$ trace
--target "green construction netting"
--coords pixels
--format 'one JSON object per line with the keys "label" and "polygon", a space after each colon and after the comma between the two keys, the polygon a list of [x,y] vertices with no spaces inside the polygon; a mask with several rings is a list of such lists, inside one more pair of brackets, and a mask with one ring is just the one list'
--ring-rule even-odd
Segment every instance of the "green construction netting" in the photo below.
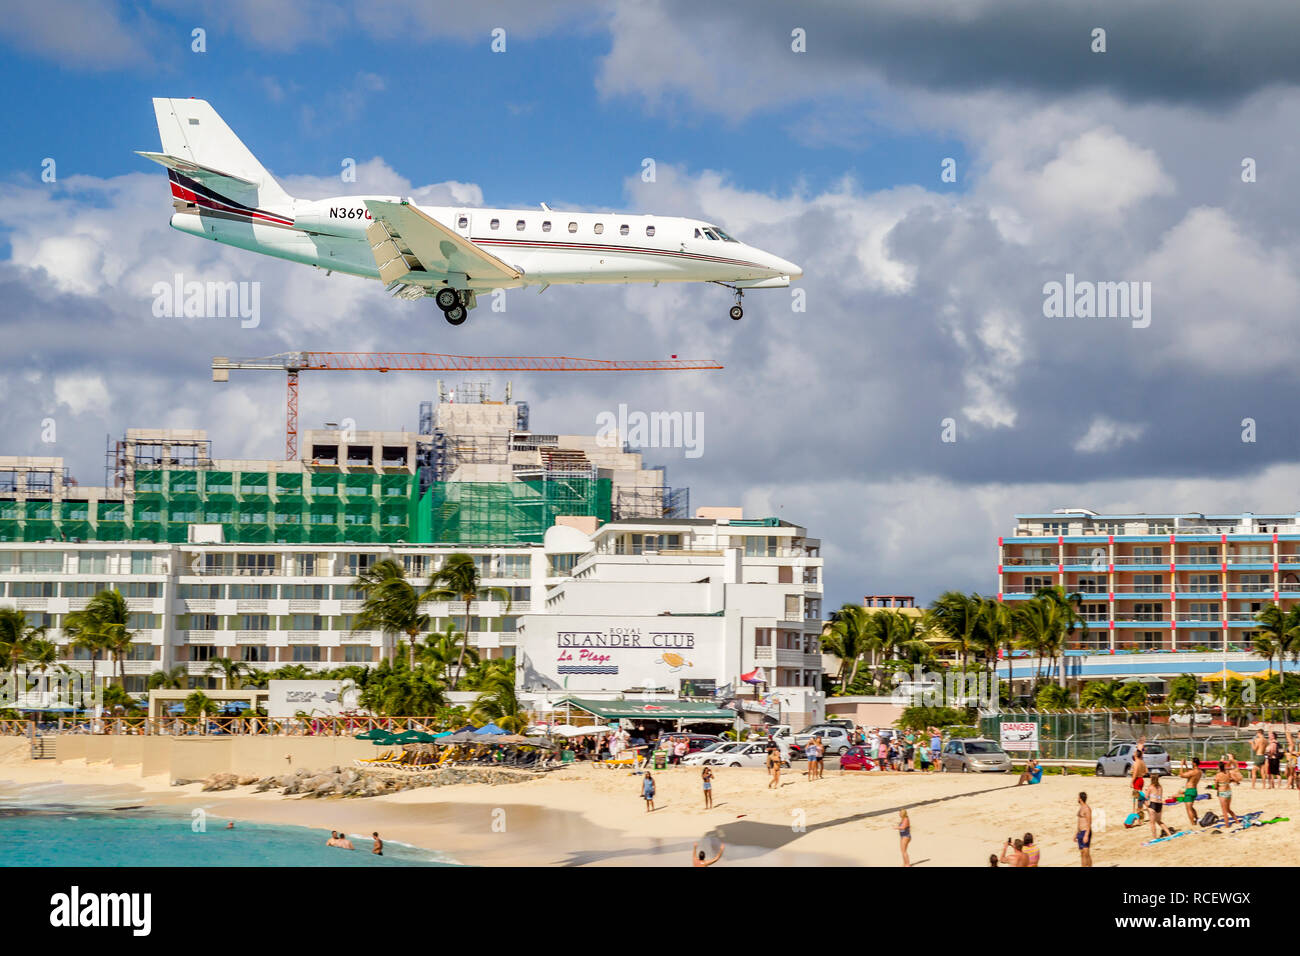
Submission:
{"label": "green construction netting", "polygon": [[302,473],[281,473],[276,475],[275,484],[275,493],[280,497],[287,495],[302,495],[304,486]]}
{"label": "green construction netting", "polygon": [[475,546],[539,544],[546,530],[553,525],[557,516],[593,516],[603,521],[610,520],[611,481],[576,478],[562,480],[490,483],[486,482],[439,482],[429,486],[416,511],[413,541],[423,543]]}
{"label": "green construction netting", "polygon": [[204,474],[204,493],[210,497],[214,495],[233,495],[235,490],[233,473],[228,471],[214,471]]}
{"label": "green construction netting", "polygon": [[172,496],[183,494],[197,494],[199,490],[199,473],[194,471],[173,471],[168,473],[168,480],[167,487],[169,492]]}

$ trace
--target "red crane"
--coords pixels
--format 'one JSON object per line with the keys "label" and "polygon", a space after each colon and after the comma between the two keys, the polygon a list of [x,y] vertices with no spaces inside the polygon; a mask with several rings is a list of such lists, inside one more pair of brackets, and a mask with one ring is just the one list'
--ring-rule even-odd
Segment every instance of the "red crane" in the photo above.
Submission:
{"label": "red crane", "polygon": [[559,356],[470,356],[417,352],[314,352],[298,351],[257,358],[214,357],[212,362],[213,382],[228,382],[230,369],[284,371],[287,375],[286,427],[286,460],[296,459],[298,454],[298,376],[301,371],[312,370],[389,372],[394,371],[526,372],[538,371],[609,372],[718,370],[724,367],[711,359],[699,360],[620,360],[590,359]]}

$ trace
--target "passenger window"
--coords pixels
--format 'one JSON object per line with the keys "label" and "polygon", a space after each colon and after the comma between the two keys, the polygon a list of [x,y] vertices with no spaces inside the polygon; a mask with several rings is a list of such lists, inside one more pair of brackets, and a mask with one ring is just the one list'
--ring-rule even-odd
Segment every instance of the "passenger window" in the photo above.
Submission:
{"label": "passenger window", "polygon": [[626,224],[622,224],[619,229],[620,235],[627,236],[630,232],[630,227]]}
{"label": "passenger window", "polygon": [[465,215],[458,218],[458,228],[463,229],[468,228],[468,219]]}
{"label": "passenger window", "polygon": [[517,221],[516,226],[517,231],[523,231],[525,228],[525,221],[521,219]]}
{"label": "passenger window", "polygon": [[603,234],[604,227],[602,223],[596,223],[593,228],[595,234],[599,235]]}
{"label": "passenger window", "polygon": [[578,229],[578,224],[575,222],[570,222],[567,227],[569,233],[576,233]]}
{"label": "passenger window", "polygon": [[652,225],[647,225],[645,231],[646,236],[651,237],[655,236],[655,227]]}
{"label": "passenger window", "polygon": [[494,230],[498,229],[500,224],[499,219],[494,218],[490,220],[490,229]]}
{"label": "passenger window", "polygon": [[551,221],[544,221],[542,224],[542,231],[547,232],[551,231]]}

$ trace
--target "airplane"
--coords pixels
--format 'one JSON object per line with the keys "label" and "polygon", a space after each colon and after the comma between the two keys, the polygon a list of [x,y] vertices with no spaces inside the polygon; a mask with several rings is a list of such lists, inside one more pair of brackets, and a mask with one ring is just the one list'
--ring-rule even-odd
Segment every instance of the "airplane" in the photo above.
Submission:
{"label": "airplane", "polygon": [[731,289],[735,298],[729,317],[741,320],[743,293],[750,289],[784,288],[803,274],[798,265],[741,242],[716,225],[697,219],[599,212],[561,212],[542,204],[535,210],[419,205],[408,198],[388,196],[346,196],[310,201],[289,196],[207,101],[194,98],[152,99],[163,151],[137,153],[167,168],[173,200],[172,227],[184,233],[333,272],[380,280],[391,294],[405,300],[432,298],[450,325],[462,325],[480,293],[492,290],[570,284],[713,282]]}

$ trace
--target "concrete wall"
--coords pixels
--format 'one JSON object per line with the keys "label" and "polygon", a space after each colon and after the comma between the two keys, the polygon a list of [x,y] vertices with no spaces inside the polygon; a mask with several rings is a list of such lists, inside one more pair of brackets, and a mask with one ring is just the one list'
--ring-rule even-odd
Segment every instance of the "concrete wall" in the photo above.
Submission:
{"label": "concrete wall", "polygon": [[901,715],[904,708],[887,697],[827,697],[825,706],[826,718],[848,718],[864,728],[881,727],[890,727]]}

